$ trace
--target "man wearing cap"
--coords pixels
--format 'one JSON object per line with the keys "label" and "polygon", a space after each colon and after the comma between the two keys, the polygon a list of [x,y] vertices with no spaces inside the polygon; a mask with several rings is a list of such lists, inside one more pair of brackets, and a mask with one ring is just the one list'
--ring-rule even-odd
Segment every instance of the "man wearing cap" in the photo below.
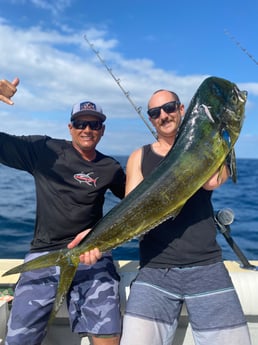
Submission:
{"label": "man wearing cap", "polygon": [[[123,198],[125,185],[125,175],[123,169],[116,160],[97,151],[96,146],[104,133],[106,116],[99,105],[84,99],[73,106],[70,121],[68,125],[72,140],[68,141],[40,135],[18,136],[0,133],[0,163],[10,167],[26,171],[34,177],[36,189],[37,202],[35,228],[30,250],[24,259],[27,261],[51,251],[66,248],[68,243],[82,230],[91,228],[103,215],[104,194],[109,188],[116,197]],[[72,330],[82,336],[88,335],[94,345],[118,345],[121,328],[118,288],[119,280],[112,258],[111,253],[105,253],[96,264],[87,266],[80,264],[67,297],[69,315]],[[59,279],[59,267],[51,267],[22,273],[15,291],[15,295],[8,324],[8,331],[6,339],[6,345],[32,345],[41,344],[46,333],[46,327],[55,297]],[[18,83],[15,79],[12,83],[4,81],[8,91],[3,93],[2,97],[7,97],[7,103],[12,104],[10,99],[15,92]],[[2,89],[3,81],[0,81],[0,94]]]}

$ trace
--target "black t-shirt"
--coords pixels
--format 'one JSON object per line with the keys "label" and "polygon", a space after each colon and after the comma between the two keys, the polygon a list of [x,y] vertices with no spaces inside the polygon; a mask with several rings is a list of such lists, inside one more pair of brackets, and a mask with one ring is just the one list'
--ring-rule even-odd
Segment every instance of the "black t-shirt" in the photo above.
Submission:
{"label": "black t-shirt", "polygon": [[64,248],[82,230],[92,227],[102,216],[105,191],[109,188],[116,197],[123,198],[125,189],[125,175],[123,169],[116,160],[97,151],[96,158],[92,161],[85,161],[69,141],[55,139],[45,136],[16,136],[0,133],[0,162],[10,167],[26,171],[34,177],[36,189],[37,204],[34,237],[31,243],[31,251],[34,252]]}
{"label": "black t-shirt", "polygon": [[[141,267],[146,266],[154,268],[187,267],[210,264],[222,260],[221,253],[221,249],[216,241],[216,228],[213,217],[213,208],[211,202],[211,198],[212,192],[200,188],[186,203],[179,214],[175,219],[169,219],[147,233],[140,238],[140,263]],[[163,157],[158,155],[152,149],[150,144],[143,147],[142,156],[142,173],[145,179],[161,161]]]}

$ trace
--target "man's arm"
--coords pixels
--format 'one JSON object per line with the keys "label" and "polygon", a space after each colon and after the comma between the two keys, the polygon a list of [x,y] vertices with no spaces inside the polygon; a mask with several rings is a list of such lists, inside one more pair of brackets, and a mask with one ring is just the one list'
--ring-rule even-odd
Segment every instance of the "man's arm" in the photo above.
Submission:
{"label": "man's arm", "polygon": [[12,100],[11,99],[12,96],[16,93],[18,84],[19,84],[19,80],[20,79],[16,78],[11,82],[7,80],[0,80],[0,101],[2,101],[10,105],[12,105],[14,104]]}
{"label": "man's arm", "polygon": [[143,180],[143,176],[141,170],[142,149],[140,148],[133,152],[130,156],[127,163],[126,170],[126,190],[125,194],[127,195]]}

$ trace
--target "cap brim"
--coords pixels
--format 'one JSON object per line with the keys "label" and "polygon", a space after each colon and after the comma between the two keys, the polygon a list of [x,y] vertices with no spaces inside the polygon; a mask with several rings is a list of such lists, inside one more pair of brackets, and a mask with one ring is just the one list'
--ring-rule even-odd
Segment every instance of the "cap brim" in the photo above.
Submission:
{"label": "cap brim", "polygon": [[98,118],[103,122],[106,120],[106,116],[103,114],[99,112],[94,111],[89,109],[90,110],[85,110],[77,112],[71,116],[71,121],[80,116],[87,115],[89,115],[94,116]]}

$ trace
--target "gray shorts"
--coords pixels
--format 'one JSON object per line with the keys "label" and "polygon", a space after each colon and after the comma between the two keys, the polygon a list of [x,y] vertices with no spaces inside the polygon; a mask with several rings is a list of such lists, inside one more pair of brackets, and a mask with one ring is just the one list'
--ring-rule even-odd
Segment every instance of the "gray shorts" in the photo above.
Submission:
{"label": "gray shorts", "polygon": [[[104,255],[102,259],[92,266],[87,266],[80,263],[77,271],[67,296],[67,303],[72,331],[84,335],[107,336],[121,334],[121,321],[119,299],[119,277],[116,271],[111,255]],[[40,344],[45,335],[47,322],[54,302],[59,280],[59,267],[51,267],[22,273],[15,290],[15,293],[8,325],[8,331],[5,344],[18,345]],[[34,253],[26,256],[26,262],[45,253]]]}
{"label": "gray shorts", "polygon": [[150,268],[143,268],[132,285],[124,318],[122,339],[119,345],[136,345],[149,344],[156,345],[172,344],[183,303],[185,302],[196,345],[223,345],[227,344],[242,345],[251,345],[250,338],[245,318],[239,300],[228,273],[222,262],[210,265],[188,268],[154,269]]}

